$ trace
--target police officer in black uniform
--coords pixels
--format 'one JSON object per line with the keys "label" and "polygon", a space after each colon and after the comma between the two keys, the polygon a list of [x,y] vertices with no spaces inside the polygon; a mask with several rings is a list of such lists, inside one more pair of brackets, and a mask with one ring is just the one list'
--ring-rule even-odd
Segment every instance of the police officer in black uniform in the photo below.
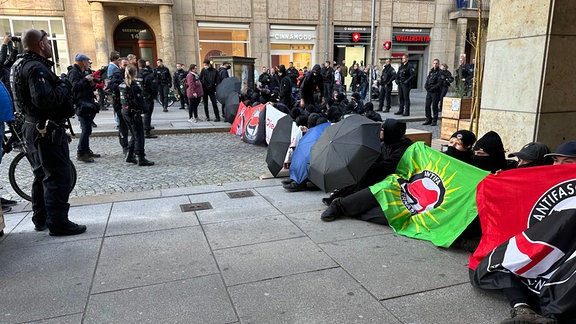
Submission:
{"label": "police officer in black uniform", "polygon": [[33,222],[37,231],[41,231],[48,228],[51,236],[82,234],[86,231],[86,226],[76,224],[68,219],[69,205],[68,201],[71,190],[71,162],[69,156],[69,139],[65,127],[65,120],[75,114],[71,102],[71,83],[59,79],[51,69],[54,63],[49,60],[52,56],[52,47],[46,31],[31,29],[22,33],[22,43],[25,51],[22,57],[13,66],[11,79],[17,107],[23,111],[26,121],[23,127],[23,133],[34,175],[32,194]]}
{"label": "police officer in black uniform", "polygon": [[433,62],[433,66],[430,71],[427,77],[425,85],[425,89],[427,92],[425,104],[425,110],[426,120],[422,125],[427,125],[436,126],[438,118],[438,108],[441,90],[443,85],[442,73],[439,67],[439,60],[434,58]]}
{"label": "police officer in black uniform", "polygon": [[386,102],[386,107],[384,112],[389,112],[391,108],[391,94],[393,86],[392,82],[396,79],[396,73],[395,69],[391,65],[391,59],[387,58],[385,61],[385,64],[381,74],[380,80],[380,84],[381,88],[379,96],[379,110],[383,110],[382,109],[384,105],[384,99]]}
{"label": "police officer in black uniform", "polygon": [[185,87],[183,87],[182,80],[186,80],[187,75],[188,71],[184,69],[184,65],[181,63],[176,63],[176,70],[173,76],[173,83],[175,90],[179,94],[180,98],[179,97],[180,105],[180,109],[185,109],[186,105],[190,106],[189,105]]}
{"label": "police officer in black uniform", "polygon": [[161,101],[163,108],[163,112],[168,112],[168,98],[170,87],[172,87],[172,80],[171,75],[169,70],[163,63],[163,59],[157,59],[157,68],[154,69],[153,72],[158,82],[159,86],[159,93]]}
{"label": "police officer in black uniform", "polygon": [[414,68],[408,61],[408,55],[406,54],[402,56],[402,63],[398,69],[396,81],[398,85],[399,106],[399,110],[393,114],[397,115],[410,116],[410,92],[412,84],[413,79],[417,76]]}

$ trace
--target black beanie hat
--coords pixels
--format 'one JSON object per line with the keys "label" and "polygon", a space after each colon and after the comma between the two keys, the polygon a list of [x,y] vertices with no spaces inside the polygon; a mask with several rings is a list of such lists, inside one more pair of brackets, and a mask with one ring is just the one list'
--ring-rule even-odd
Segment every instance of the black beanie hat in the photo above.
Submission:
{"label": "black beanie hat", "polygon": [[286,73],[286,69],[284,65],[280,65],[278,69],[278,72],[283,74],[284,76]]}
{"label": "black beanie hat", "polygon": [[472,145],[476,142],[476,137],[474,133],[470,131],[466,130],[458,130],[458,131],[454,133],[451,137],[451,138],[455,138],[459,140],[464,147],[468,150],[472,149]]}
{"label": "black beanie hat", "polygon": [[489,131],[476,142],[473,149],[474,151],[482,149],[485,152],[493,156],[503,155],[505,151],[503,145],[501,138],[497,133],[493,131]]}

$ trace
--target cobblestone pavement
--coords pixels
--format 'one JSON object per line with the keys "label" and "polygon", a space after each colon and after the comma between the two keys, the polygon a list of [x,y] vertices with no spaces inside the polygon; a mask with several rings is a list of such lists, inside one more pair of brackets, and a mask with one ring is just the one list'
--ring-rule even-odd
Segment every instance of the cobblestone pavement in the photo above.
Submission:
{"label": "cobblestone pavement", "polygon": [[[147,158],[155,162],[153,167],[140,167],[124,162],[117,137],[92,137],[90,140],[92,151],[103,155],[93,163],[84,163],[75,160],[77,139],[70,144],[71,158],[78,172],[77,182],[70,197],[83,197],[118,193],[141,192],[160,189],[180,188],[201,185],[256,180],[262,175],[269,172],[265,161],[267,148],[244,143],[236,136],[229,133],[190,133],[178,135],[161,135],[156,139],[146,139]],[[0,192],[1,197],[22,200],[13,191],[7,179],[9,164],[15,154],[10,153],[5,156],[0,166],[2,188]],[[406,127],[432,131],[434,139],[439,137],[439,127],[422,126],[420,122],[409,122]]]}
{"label": "cobblestone pavement", "polygon": [[[125,162],[116,137],[94,137],[90,139],[92,151],[103,155],[93,163],[86,163],[75,160],[77,140],[70,144],[71,157],[78,173],[78,181],[70,197],[78,197],[131,192],[140,192],[159,189],[176,188],[250,180],[256,180],[267,171],[265,159],[267,148],[244,143],[237,137],[229,133],[199,133],[195,134],[171,135],[161,135],[156,139],[146,139],[147,158],[155,162],[155,166],[141,167]],[[8,168],[14,154],[8,154],[4,158],[0,167],[0,171],[3,176],[1,195],[6,198],[19,198],[12,190],[7,180]]]}

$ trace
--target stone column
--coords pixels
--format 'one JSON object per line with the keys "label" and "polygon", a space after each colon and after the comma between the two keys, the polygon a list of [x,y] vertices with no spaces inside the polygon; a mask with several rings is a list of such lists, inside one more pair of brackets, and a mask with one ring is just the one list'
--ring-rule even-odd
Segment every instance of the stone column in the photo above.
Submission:
{"label": "stone column", "polygon": [[160,30],[160,40],[158,43],[158,58],[161,58],[163,61],[165,66],[170,67],[174,67],[176,63],[175,58],[175,50],[173,42],[174,38],[174,28],[172,10],[172,6],[168,5],[159,5]]}
{"label": "stone column", "polygon": [[90,8],[92,20],[92,25],[95,41],[96,58],[92,61],[96,64],[93,64],[93,68],[96,69],[100,68],[100,66],[107,65],[109,61],[109,49],[107,40],[106,36],[104,8],[101,2],[90,2]]}
{"label": "stone column", "polygon": [[576,65],[573,54],[576,50],[576,26],[572,22],[576,6],[576,2],[567,0],[543,0],[521,1],[493,0],[491,3],[486,50],[485,67],[480,116],[479,135],[493,129],[501,135],[506,148],[513,152],[529,142],[538,141],[546,143],[553,150],[561,143],[567,140],[576,140],[576,128],[573,123],[576,118],[576,91],[574,91],[574,72]]}
{"label": "stone column", "polygon": [[457,18],[456,35],[456,39],[454,57],[454,63],[452,66],[454,72],[460,65],[459,61],[461,54],[465,54],[466,42],[466,37],[468,18]]}

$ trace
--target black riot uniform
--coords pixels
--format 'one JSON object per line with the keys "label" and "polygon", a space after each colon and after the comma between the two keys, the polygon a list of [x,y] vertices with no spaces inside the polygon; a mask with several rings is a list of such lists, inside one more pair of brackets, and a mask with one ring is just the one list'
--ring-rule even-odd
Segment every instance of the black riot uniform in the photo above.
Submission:
{"label": "black riot uniform", "polygon": [[435,67],[430,70],[425,84],[425,88],[427,92],[425,104],[425,109],[426,121],[422,125],[429,125],[436,126],[438,118],[438,108],[440,96],[443,84],[442,74],[439,67]]}
{"label": "black riot uniform", "polygon": [[72,116],[74,112],[71,102],[71,85],[66,81],[59,79],[51,69],[54,63],[36,53],[27,51],[20,60],[14,64],[11,77],[16,106],[26,115],[23,130],[29,157],[34,175],[32,190],[32,196],[33,220],[36,230],[42,230],[48,226],[51,235],[62,235],[79,234],[86,230],[85,225],[78,225],[68,220],[69,205],[68,201],[71,190],[71,162],[69,156],[69,145],[65,125],[66,119]]}
{"label": "black riot uniform", "polygon": [[410,63],[406,62],[406,64],[401,64],[398,69],[396,81],[398,85],[399,105],[399,110],[394,114],[398,115],[409,116],[410,114],[410,91],[412,87],[412,81],[416,76],[416,72],[414,68]]}

